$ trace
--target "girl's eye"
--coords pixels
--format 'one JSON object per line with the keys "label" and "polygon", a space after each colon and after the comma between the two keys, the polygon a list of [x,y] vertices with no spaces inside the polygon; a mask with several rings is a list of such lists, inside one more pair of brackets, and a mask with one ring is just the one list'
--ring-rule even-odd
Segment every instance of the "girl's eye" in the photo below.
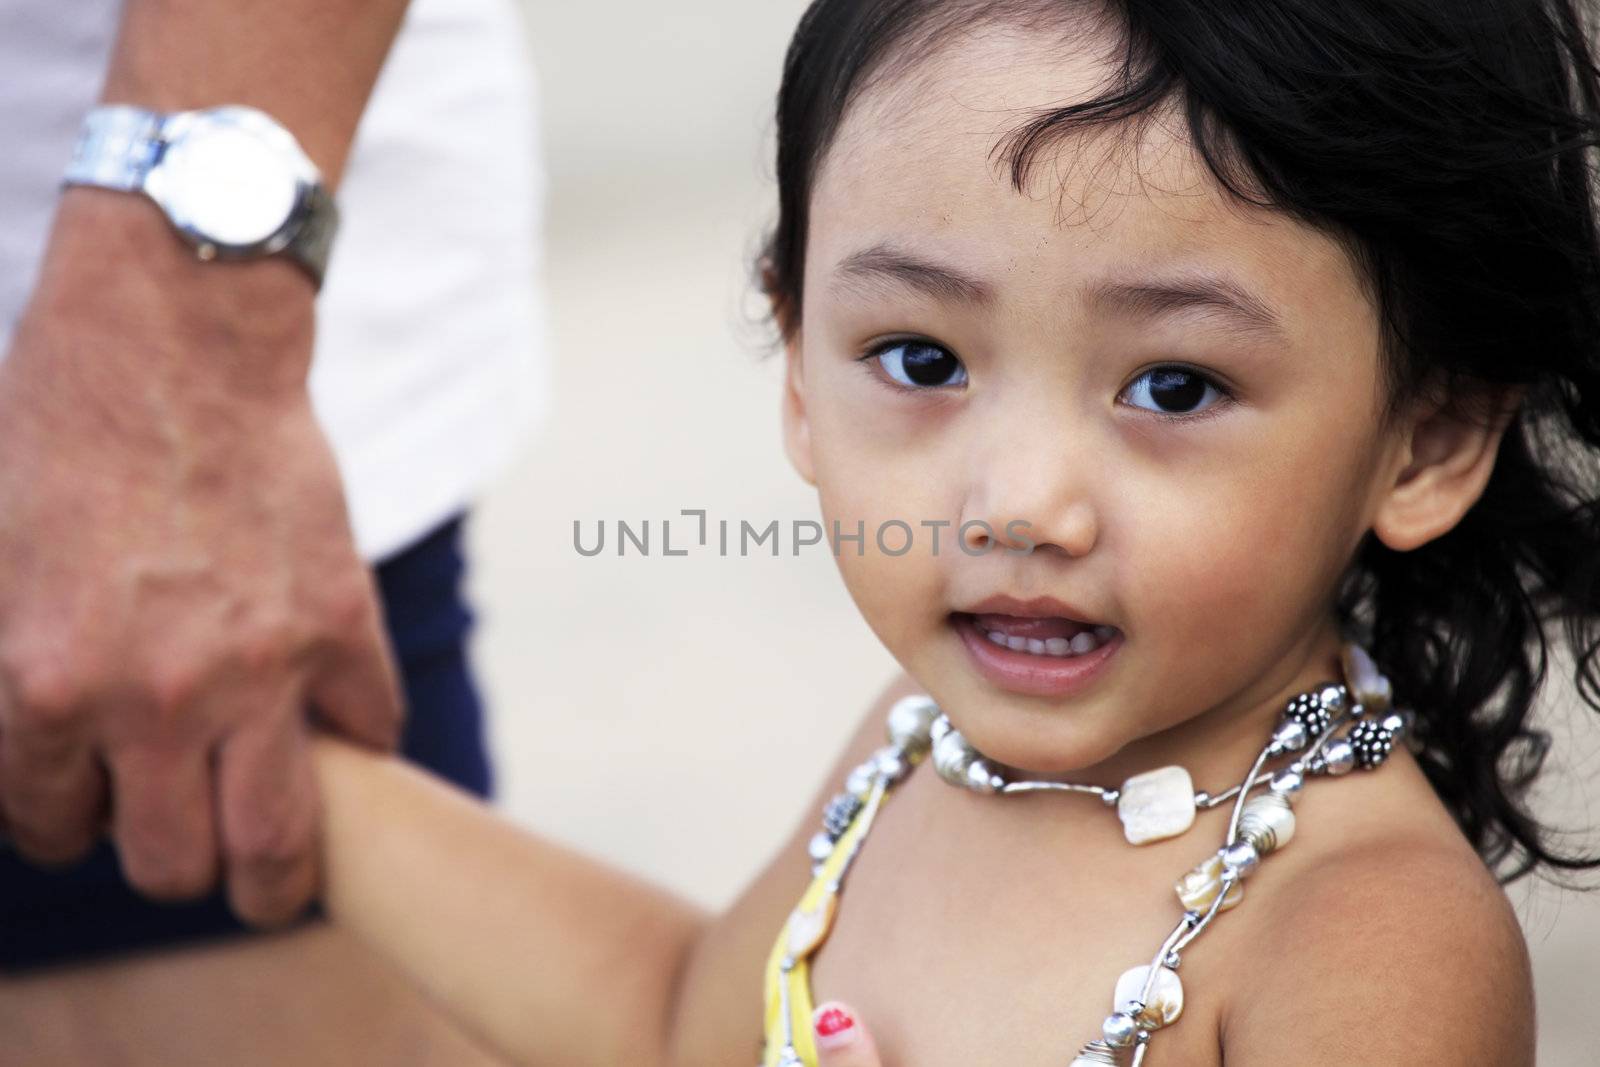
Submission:
{"label": "girl's eye", "polygon": [[873,355],[885,372],[897,383],[912,388],[929,388],[961,385],[966,383],[966,371],[960,360],[945,348],[925,341],[901,341],[879,349]]}
{"label": "girl's eye", "polygon": [[1151,369],[1138,377],[1123,391],[1126,402],[1136,407],[1162,414],[1193,414],[1206,409],[1227,398],[1227,394],[1209,379],[1198,372],[1178,366],[1166,366]]}

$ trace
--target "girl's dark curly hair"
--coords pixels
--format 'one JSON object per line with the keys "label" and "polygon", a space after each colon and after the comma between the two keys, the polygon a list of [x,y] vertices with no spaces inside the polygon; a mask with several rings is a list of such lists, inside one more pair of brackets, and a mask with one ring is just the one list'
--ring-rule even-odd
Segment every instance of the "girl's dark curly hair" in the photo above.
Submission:
{"label": "girl's dark curly hair", "polygon": [[986,21],[1070,28],[1087,16],[1117,29],[1119,63],[1105,91],[1092,100],[1040,112],[997,147],[995,156],[1021,191],[1038,156],[1070,132],[1137,124],[1173,106],[1211,171],[1232,196],[1278,210],[1343,240],[1362,268],[1380,312],[1391,413],[1419,395],[1439,396],[1470,411],[1522,395],[1482,499],[1452,532],[1412,552],[1396,553],[1369,536],[1339,598],[1345,621],[1369,634],[1376,656],[1419,719],[1419,763],[1471,842],[1509,880],[1543,865],[1571,871],[1600,867],[1600,858],[1561,853],[1524,805],[1526,789],[1543,765],[1549,740],[1529,719],[1563,629],[1581,700],[1600,711],[1600,252],[1590,167],[1600,138],[1600,80],[1587,35],[1588,7],[1573,0],[1101,0],[816,0],[805,14],[788,52],[777,112],[780,215],[763,257],[762,281],[785,334],[798,328],[810,195],[815,174],[848,107],[866,86],[929,56],[952,37]]}

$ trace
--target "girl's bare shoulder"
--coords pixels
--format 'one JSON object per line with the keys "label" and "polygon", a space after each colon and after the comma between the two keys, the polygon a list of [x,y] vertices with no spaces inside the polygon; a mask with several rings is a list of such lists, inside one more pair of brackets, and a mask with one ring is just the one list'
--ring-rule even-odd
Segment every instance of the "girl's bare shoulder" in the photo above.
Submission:
{"label": "girl's bare shoulder", "polygon": [[1408,758],[1393,787],[1369,790],[1374,806],[1351,815],[1347,834],[1325,836],[1274,879],[1272,893],[1262,895],[1253,936],[1259,946],[1230,997],[1220,1033],[1226,1062],[1235,1067],[1291,1062],[1302,1065],[1397,1062],[1487,1062],[1513,1067],[1534,1064],[1534,1013],[1531,967],[1525,941],[1507,895],[1440,806]]}

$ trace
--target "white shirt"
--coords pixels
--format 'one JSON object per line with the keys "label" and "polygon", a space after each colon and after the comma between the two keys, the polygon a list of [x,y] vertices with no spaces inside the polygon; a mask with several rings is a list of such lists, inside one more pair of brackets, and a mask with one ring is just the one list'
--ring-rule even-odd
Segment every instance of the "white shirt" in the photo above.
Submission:
{"label": "white shirt", "polygon": [[[465,506],[508,462],[544,404],[543,311],[536,280],[543,177],[538,165],[534,83],[520,13],[511,0],[413,0],[358,131],[338,196],[342,220],[317,308],[317,340],[310,380],[311,398],[338,457],[359,549],[370,562],[389,556]],[[0,142],[8,155],[0,170],[0,357],[34,282],[59,184],[83,115],[96,102],[119,13],[119,0],[0,0]]]}

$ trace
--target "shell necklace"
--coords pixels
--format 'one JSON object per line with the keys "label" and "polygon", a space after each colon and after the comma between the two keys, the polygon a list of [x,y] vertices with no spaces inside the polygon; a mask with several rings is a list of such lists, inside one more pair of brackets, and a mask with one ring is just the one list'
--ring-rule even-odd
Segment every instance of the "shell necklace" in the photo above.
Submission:
{"label": "shell necklace", "polygon": [[[1133,776],[1117,788],[1029,779],[1025,773],[982,756],[951,724],[932,699],[922,694],[903,698],[890,709],[886,726],[889,743],[852,771],[843,790],[825,808],[822,828],[809,845],[815,871],[819,872],[846,831],[860,819],[864,825],[820,905],[791,915],[788,924],[788,965],[815,952],[826,938],[842,884],[888,791],[930,754],[940,778],[983,795],[1054,791],[1096,796],[1119,813],[1127,840],[1136,845],[1178,836],[1194,824],[1196,812],[1233,800],[1233,809],[1221,848],[1177,880],[1174,889],[1184,912],[1149,962],[1130,968],[1119,977],[1101,1034],[1083,1046],[1070,1067],[1142,1067],[1153,1034],[1176,1021],[1183,1010],[1182,953],[1218,916],[1243,900],[1243,882],[1268,855],[1287,845],[1295,833],[1294,801],[1310,776],[1338,777],[1356,768],[1375,770],[1412,728],[1411,712],[1392,709],[1391,685],[1361,646],[1347,642],[1341,653],[1345,684],[1328,683],[1290,698],[1272,735],[1240,782],[1216,794],[1195,790],[1187,770],[1171,766]],[[790,1036],[782,1062],[798,1064]]]}

